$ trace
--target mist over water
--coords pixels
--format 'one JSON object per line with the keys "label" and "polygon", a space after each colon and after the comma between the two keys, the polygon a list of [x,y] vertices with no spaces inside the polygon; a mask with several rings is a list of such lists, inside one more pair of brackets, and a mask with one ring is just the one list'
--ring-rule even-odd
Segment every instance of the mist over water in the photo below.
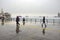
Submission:
{"label": "mist over water", "polygon": [[[20,18],[19,16],[21,22],[23,19],[23,17],[25,18],[26,22],[29,21],[27,22],[32,22],[30,21],[35,22],[36,19],[36,22],[41,22],[42,24],[43,20],[43,16],[21,16]],[[49,23],[54,23],[52,22],[56,23],[60,23],[60,17],[50,16],[45,16],[46,21],[45,19],[46,23],[48,22]],[[13,21],[17,20],[15,19],[17,18],[12,18]]]}

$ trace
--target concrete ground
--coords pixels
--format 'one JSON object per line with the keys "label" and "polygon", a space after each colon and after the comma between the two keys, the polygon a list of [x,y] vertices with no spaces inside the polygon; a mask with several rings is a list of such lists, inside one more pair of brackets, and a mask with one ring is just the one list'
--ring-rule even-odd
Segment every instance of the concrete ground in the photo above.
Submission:
{"label": "concrete ground", "polygon": [[43,32],[43,28],[42,28],[40,23],[35,23],[37,24],[33,23],[25,23],[27,24],[23,26],[21,22],[20,27],[20,31],[17,35],[16,30],[16,26],[15,22],[7,22],[3,25],[0,24],[0,40],[60,40],[60,25],[58,24],[47,24],[47,28],[45,30],[45,34],[44,36],[42,30]]}

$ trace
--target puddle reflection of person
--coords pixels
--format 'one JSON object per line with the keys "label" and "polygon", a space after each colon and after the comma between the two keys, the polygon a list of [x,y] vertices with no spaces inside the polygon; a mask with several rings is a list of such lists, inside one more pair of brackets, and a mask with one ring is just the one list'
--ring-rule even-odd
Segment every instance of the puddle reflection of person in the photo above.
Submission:
{"label": "puddle reflection of person", "polygon": [[43,28],[43,32],[42,30],[43,35],[45,35],[45,28]]}
{"label": "puddle reflection of person", "polygon": [[16,33],[19,33],[20,29],[19,31],[19,24],[16,24]]}

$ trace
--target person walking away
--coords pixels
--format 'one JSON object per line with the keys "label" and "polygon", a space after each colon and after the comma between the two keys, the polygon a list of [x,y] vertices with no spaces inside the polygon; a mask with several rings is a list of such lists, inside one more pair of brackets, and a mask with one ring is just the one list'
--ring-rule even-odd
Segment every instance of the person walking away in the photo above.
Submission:
{"label": "person walking away", "polygon": [[16,24],[19,24],[20,26],[19,22],[20,20],[18,16],[16,18]]}
{"label": "person walking away", "polygon": [[45,17],[44,15],[43,19],[42,28],[44,24],[46,29]]}
{"label": "person walking away", "polygon": [[23,25],[25,25],[25,18],[23,18]]}

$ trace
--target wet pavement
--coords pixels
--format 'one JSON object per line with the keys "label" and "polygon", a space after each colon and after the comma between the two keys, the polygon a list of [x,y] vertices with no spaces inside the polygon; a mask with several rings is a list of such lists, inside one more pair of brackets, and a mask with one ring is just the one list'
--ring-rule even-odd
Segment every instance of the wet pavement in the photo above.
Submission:
{"label": "wet pavement", "polygon": [[47,26],[45,30],[45,34],[44,36],[42,30],[43,32],[43,28],[42,28],[40,23],[35,23],[37,24],[33,23],[26,23],[26,25],[22,25],[22,22],[19,27],[21,28],[19,28],[20,30],[18,34],[16,32],[16,26],[15,22],[7,22],[3,25],[0,24],[0,40],[60,40],[60,25],[58,24],[47,24]]}

